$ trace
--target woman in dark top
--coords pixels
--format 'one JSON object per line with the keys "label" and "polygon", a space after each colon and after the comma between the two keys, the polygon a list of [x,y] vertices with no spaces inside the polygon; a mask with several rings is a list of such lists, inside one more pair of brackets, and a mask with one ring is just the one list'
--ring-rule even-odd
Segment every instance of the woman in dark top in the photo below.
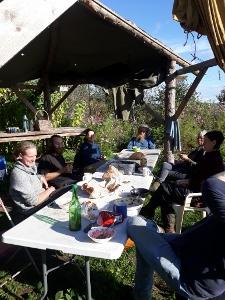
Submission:
{"label": "woman in dark top", "polygon": [[204,136],[207,132],[204,130],[197,135],[197,142],[198,146],[187,155],[188,154],[180,154],[180,160],[179,160],[174,163],[164,162],[163,163],[160,173],[156,180],[153,184],[150,190],[153,192],[154,191],[159,187],[161,183],[168,179],[168,180],[172,179],[174,180],[187,178],[193,166],[197,164],[202,157],[204,153],[203,142],[204,144]]}
{"label": "woman in dark top", "polygon": [[202,192],[203,197],[212,214],[200,221],[180,235],[176,234],[170,234],[158,233],[156,224],[152,221],[138,217],[134,218],[128,228],[128,233],[136,245],[137,265],[136,270],[134,294],[134,299],[139,300],[147,300],[151,299],[151,292],[153,281],[153,272],[156,271],[166,282],[169,286],[186,299],[193,300],[225,300],[225,171],[213,177],[210,177],[203,183]]}
{"label": "woman in dark top", "polygon": [[172,205],[174,202],[183,206],[185,197],[189,192],[200,192],[202,182],[208,177],[223,171],[224,169],[223,159],[222,158],[219,149],[224,139],[222,132],[218,131],[210,131],[205,134],[203,148],[204,146],[205,153],[196,165],[192,169],[189,179],[184,179],[178,180],[174,182],[163,182],[153,195],[148,205],[143,208],[142,212],[145,211],[149,218],[154,218],[155,209],[159,206],[161,207],[161,216],[164,227],[167,232],[175,232],[175,214]]}

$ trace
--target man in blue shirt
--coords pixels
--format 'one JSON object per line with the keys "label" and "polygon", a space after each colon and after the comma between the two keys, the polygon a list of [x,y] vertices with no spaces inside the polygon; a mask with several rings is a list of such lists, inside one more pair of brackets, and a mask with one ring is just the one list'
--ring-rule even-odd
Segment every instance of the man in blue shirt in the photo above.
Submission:
{"label": "man in blue shirt", "polygon": [[140,127],[139,125],[137,136],[132,138],[128,144],[127,149],[132,150],[133,147],[135,146],[141,149],[155,149],[155,144],[153,140],[149,135],[149,127],[146,125],[141,125]]}

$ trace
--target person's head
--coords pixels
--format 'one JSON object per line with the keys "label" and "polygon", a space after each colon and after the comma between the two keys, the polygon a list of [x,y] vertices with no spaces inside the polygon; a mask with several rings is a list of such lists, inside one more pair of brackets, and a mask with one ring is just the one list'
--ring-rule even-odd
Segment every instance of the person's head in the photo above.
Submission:
{"label": "person's head", "polygon": [[197,136],[197,142],[199,146],[202,146],[204,142],[204,137],[207,132],[208,131],[204,130],[200,132],[199,132]]}
{"label": "person's head", "polygon": [[52,135],[50,139],[50,143],[48,152],[51,153],[62,154],[64,149],[64,145],[63,138],[61,136],[57,135]]}
{"label": "person's head", "polygon": [[147,137],[149,134],[149,129],[148,125],[144,124],[143,124],[139,126],[138,129],[138,136]]}
{"label": "person's head", "polygon": [[87,129],[85,137],[86,141],[90,143],[93,143],[95,139],[95,134],[93,130],[89,129]]}
{"label": "person's head", "polygon": [[215,150],[219,150],[220,147],[224,140],[224,136],[222,132],[214,130],[215,131],[210,131],[205,134],[204,137],[204,141],[203,145],[204,149],[206,152],[210,152]]}
{"label": "person's head", "polygon": [[37,155],[37,150],[36,145],[29,141],[23,141],[18,148],[17,153],[17,160],[21,161],[25,166],[30,167],[34,166],[35,164],[36,159]]}

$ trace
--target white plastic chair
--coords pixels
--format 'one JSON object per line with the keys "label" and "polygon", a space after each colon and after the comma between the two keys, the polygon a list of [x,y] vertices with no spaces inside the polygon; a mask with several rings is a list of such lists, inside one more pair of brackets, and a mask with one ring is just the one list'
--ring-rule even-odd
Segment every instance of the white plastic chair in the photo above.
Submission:
{"label": "white plastic chair", "polygon": [[[11,280],[20,274],[20,273],[31,265],[33,265],[35,269],[39,276],[40,274],[40,272],[34,260],[29,251],[26,247],[20,248],[18,247],[17,249],[11,256],[7,262],[11,261],[15,256],[18,252],[20,250],[24,249],[26,253],[29,258],[30,262],[20,270],[18,271],[14,274],[9,279],[2,283],[1,282],[0,288],[1,288],[10,280]],[[7,217],[11,225],[11,227],[14,227],[15,225],[7,209],[4,204],[2,199],[0,197],[0,205],[3,209],[3,210]]]}
{"label": "white plastic chair", "polygon": [[173,206],[176,216],[176,233],[181,233],[182,226],[183,222],[184,212],[187,211],[201,211],[202,213],[202,218],[206,217],[210,212],[210,211],[208,207],[197,208],[199,207],[193,207],[191,206],[191,202],[193,197],[201,197],[202,195],[202,193],[190,193],[186,196],[185,200],[184,205],[175,204],[174,202]]}

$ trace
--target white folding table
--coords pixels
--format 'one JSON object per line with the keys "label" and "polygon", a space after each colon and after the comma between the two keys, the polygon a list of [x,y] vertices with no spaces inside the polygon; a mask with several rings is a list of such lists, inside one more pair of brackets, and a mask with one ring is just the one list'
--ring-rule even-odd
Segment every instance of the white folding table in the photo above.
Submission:
{"label": "white folding table", "polygon": [[[2,235],[2,241],[6,243],[33,248],[40,249],[42,256],[42,263],[44,287],[44,294],[42,297],[43,300],[47,294],[48,288],[47,278],[48,272],[46,262],[46,250],[49,249],[63,251],[64,253],[85,256],[87,288],[87,299],[92,300],[91,293],[90,270],[89,257],[108,259],[118,259],[122,254],[127,238],[126,229],[127,219],[121,224],[115,225],[115,236],[108,242],[103,244],[99,244],[92,241],[83,230],[90,222],[82,217],[82,230],[75,232],[68,229],[68,204],[72,196],[72,192],[68,191],[57,199],[51,204],[41,209]],[[142,174],[135,174],[133,175],[123,175],[122,182],[124,182],[120,194],[124,195],[130,191],[132,187],[139,188],[137,187],[149,188],[154,176],[143,177]],[[99,210],[104,209],[109,209],[113,202],[118,196],[115,192],[102,198],[96,199],[92,199],[97,205]],[[160,152],[158,149],[156,154],[149,155],[148,165],[153,168],[158,158]],[[81,202],[90,200],[85,192],[79,189],[79,198]],[[92,179],[100,182],[103,172],[95,172]],[[125,150],[122,154],[127,153]]]}

